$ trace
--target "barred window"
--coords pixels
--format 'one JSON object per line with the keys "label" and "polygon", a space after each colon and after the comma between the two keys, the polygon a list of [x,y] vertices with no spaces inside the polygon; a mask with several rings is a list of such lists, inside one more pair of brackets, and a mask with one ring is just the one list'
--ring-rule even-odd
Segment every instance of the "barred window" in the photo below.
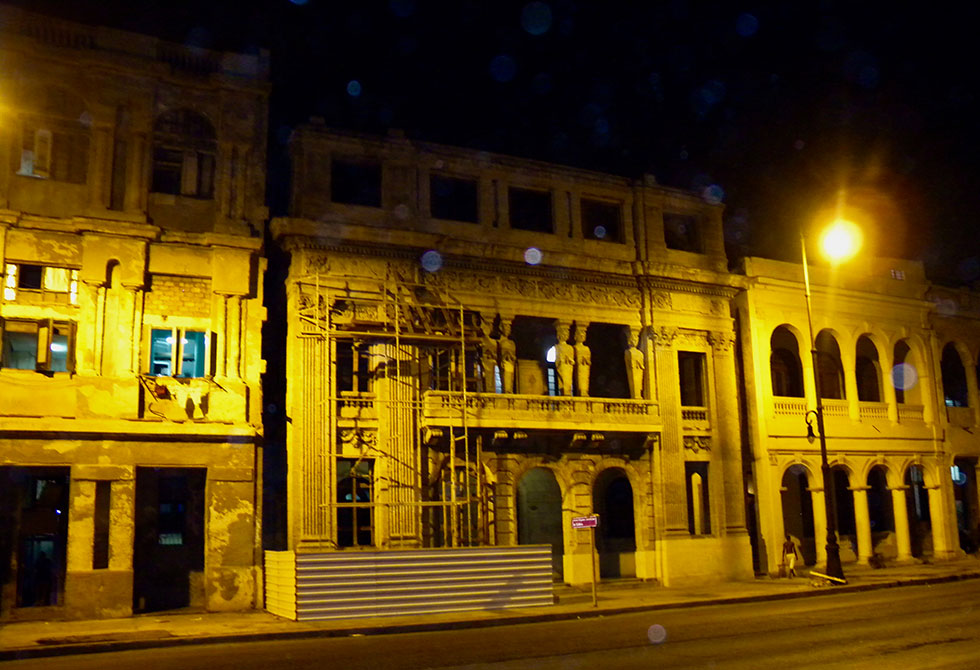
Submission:
{"label": "barred window", "polygon": [[207,199],[213,198],[217,143],[213,124],[204,116],[189,109],[178,109],[162,113],[154,123],[153,166],[151,190],[155,192]]}

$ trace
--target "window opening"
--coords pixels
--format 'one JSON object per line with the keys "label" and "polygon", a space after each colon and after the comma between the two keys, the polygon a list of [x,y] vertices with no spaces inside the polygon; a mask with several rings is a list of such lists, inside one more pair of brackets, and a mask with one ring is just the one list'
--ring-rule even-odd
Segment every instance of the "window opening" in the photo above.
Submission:
{"label": "window opening", "polygon": [[586,239],[616,242],[623,242],[622,227],[622,204],[586,198],[581,198],[581,215],[583,235]]}
{"label": "window opening", "polygon": [[665,242],[668,249],[672,249],[697,253],[703,253],[703,243],[699,223],[696,217],[692,215],[673,213],[666,213],[663,215]]}
{"label": "window opening", "polygon": [[171,376],[189,378],[197,378],[204,377],[206,373],[207,338],[205,332],[180,329],[152,329],[150,340],[150,359],[149,374],[156,376]]}
{"label": "window opening", "polygon": [[711,534],[708,477],[708,461],[685,462],[688,517],[688,527],[691,535],[707,535]]}
{"label": "window opening", "polygon": [[478,223],[478,183],[474,180],[432,174],[430,178],[430,208],[432,217],[442,219]]}
{"label": "window opening", "polygon": [[71,370],[72,364],[73,328],[71,322],[57,322],[50,320],[29,321],[25,320],[2,320],[2,358],[0,358],[0,367],[47,372],[67,372]]}
{"label": "window opening", "polygon": [[367,161],[359,161],[340,159],[333,159],[331,166],[331,200],[336,203],[376,207],[381,207],[382,203],[381,191],[382,173],[380,164]]}
{"label": "window opening", "polygon": [[509,209],[510,227],[514,229],[546,233],[554,233],[551,192],[509,187]]}
{"label": "window opening", "polygon": [[686,407],[706,407],[705,378],[705,353],[680,351],[678,355],[678,361],[680,382],[681,404]]}
{"label": "window opening", "polygon": [[337,543],[339,547],[373,546],[373,525],[374,515],[372,486],[373,460],[337,459]]}
{"label": "window opening", "polygon": [[217,152],[217,143],[214,129],[210,121],[201,114],[186,109],[170,110],[159,116],[154,125],[153,167],[151,188],[153,192],[209,199],[213,198],[215,164]]}

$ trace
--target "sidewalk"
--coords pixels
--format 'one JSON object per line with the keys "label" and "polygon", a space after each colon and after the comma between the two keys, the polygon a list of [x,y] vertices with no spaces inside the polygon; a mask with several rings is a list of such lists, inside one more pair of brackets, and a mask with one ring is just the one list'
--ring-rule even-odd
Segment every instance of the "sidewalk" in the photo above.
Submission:
{"label": "sidewalk", "polygon": [[890,566],[880,570],[846,564],[847,586],[817,587],[804,575],[796,579],[759,578],[749,582],[714,584],[691,588],[670,588],[634,581],[601,583],[598,592],[598,608],[592,606],[591,589],[556,586],[557,603],[551,606],[419,616],[391,617],[320,622],[293,622],[264,612],[224,613],[189,613],[185,611],[142,615],[118,620],[19,622],[0,624],[0,661],[6,660],[140,648],[239,641],[379,634],[493,626],[608,615],[626,612],[781,599],[980,578],[980,560],[970,557],[950,562]]}

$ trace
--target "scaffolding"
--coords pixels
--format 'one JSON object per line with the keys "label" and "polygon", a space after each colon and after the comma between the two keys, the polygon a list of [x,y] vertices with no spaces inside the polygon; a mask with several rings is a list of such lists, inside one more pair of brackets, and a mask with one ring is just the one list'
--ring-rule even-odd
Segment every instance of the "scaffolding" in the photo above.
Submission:
{"label": "scaffolding", "polygon": [[[468,398],[488,376],[476,374],[483,360],[475,354],[481,343],[477,314],[447,292],[426,284],[423,277],[405,278],[388,266],[384,278],[315,273],[299,279],[298,342],[302,366],[301,423],[298,437],[301,460],[291,465],[294,484],[301,489],[300,540],[324,550],[357,545],[383,548],[484,546],[492,543],[493,505],[483,454],[483,436],[471,434]],[[447,391],[456,420],[428,421],[425,415],[425,392],[431,390]],[[380,459],[381,468],[371,467]]]}

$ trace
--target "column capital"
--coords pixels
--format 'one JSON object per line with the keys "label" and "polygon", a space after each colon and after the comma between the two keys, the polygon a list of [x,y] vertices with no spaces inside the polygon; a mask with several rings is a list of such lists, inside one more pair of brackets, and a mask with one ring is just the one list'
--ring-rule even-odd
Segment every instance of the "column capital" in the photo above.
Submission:
{"label": "column capital", "polygon": [[676,327],[664,326],[650,328],[650,336],[656,347],[666,349],[671,348],[679,333],[679,331]]}
{"label": "column capital", "polygon": [[717,353],[730,353],[733,348],[735,340],[735,333],[730,331],[708,331],[707,335],[707,339],[713,350]]}

